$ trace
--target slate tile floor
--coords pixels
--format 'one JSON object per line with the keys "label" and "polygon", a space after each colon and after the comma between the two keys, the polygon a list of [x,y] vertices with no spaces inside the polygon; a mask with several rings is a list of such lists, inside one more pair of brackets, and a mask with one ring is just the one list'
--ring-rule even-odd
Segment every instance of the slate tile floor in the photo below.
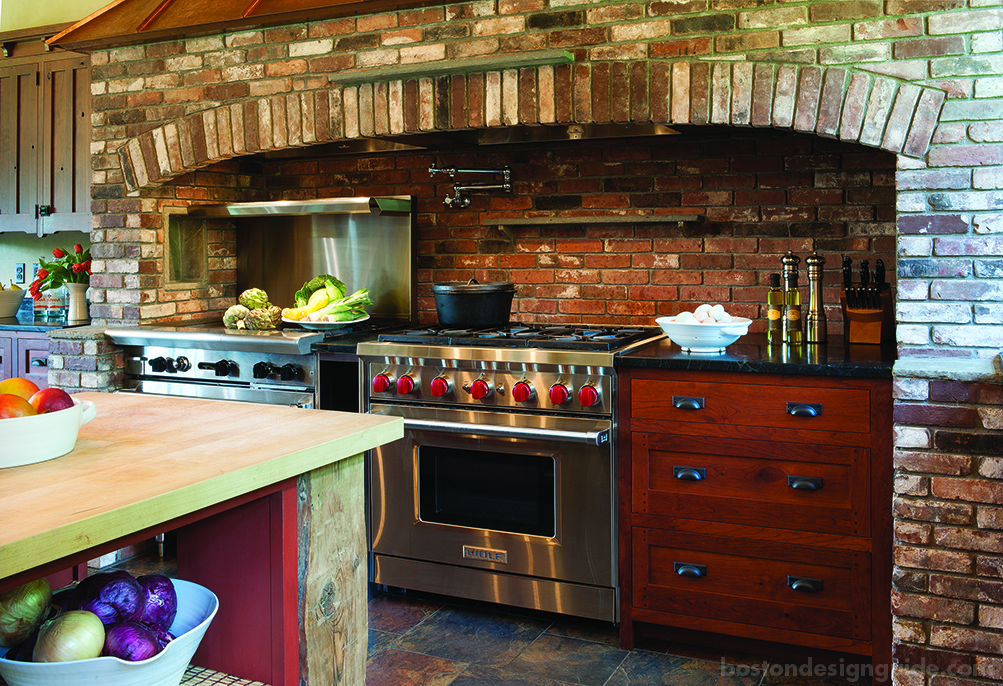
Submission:
{"label": "slate tile floor", "polygon": [[803,676],[807,663],[780,663],[741,653],[721,655],[719,651],[674,643],[643,642],[631,652],[620,649],[617,631],[612,624],[418,593],[375,592],[369,602],[369,653],[366,686],[766,686],[869,686],[870,681],[836,662],[825,666],[825,676]]}
{"label": "slate tile floor", "polygon": [[[616,627],[609,623],[414,592],[372,590],[369,602],[369,636],[366,686],[870,686],[870,680],[837,662],[821,666],[829,673],[823,676],[804,676],[804,663],[783,663],[741,653],[726,654],[710,649],[676,643],[641,641],[633,651],[620,650]],[[170,575],[177,573],[171,558],[136,557],[114,566],[137,574],[158,572]],[[251,684],[238,680],[235,685]]]}

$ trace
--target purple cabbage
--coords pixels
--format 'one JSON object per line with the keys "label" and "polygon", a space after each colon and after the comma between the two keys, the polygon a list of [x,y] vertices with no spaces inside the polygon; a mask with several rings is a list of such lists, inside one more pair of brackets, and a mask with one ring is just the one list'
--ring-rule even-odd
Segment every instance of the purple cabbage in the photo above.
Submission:
{"label": "purple cabbage", "polygon": [[143,611],[135,620],[154,628],[166,633],[173,623],[177,612],[177,595],[173,583],[168,577],[157,574],[152,574],[138,577],[137,581],[145,594],[145,603]]}
{"label": "purple cabbage", "polygon": [[154,632],[147,627],[136,622],[127,621],[112,624],[106,627],[105,642],[102,655],[111,656],[128,661],[141,661],[155,656],[163,649]]}
{"label": "purple cabbage", "polygon": [[128,571],[115,571],[117,572],[99,573],[88,577],[77,586],[77,605],[79,609],[90,611],[97,615],[105,626],[119,622],[135,621],[144,614],[146,595],[138,581]]}

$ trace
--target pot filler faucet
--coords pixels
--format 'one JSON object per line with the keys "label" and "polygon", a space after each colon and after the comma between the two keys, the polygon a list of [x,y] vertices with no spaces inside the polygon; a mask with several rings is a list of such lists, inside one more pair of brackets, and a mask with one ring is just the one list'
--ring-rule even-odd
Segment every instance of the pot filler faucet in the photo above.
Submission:
{"label": "pot filler faucet", "polygon": [[465,194],[471,191],[502,190],[506,192],[511,192],[511,171],[509,166],[499,169],[459,169],[455,167],[438,168],[434,163],[429,168],[429,174],[434,177],[436,173],[445,173],[452,179],[459,173],[493,174],[502,176],[502,183],[490,184],[464,185],[457,183],[453,185],[453,197],[447,195],[444,199],[444,204],[449,208],[455,207],[464,208],[470,205],[471,199]]}

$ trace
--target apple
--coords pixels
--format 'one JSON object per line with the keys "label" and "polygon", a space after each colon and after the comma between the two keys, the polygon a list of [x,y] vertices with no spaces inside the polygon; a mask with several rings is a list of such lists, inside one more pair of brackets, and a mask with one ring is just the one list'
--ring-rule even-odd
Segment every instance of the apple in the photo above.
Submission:
{"label": "apple", "polygon": [[11,394],[19,396],[26,400],[30,400],[31,396],[39,391],[39,387],[33,382],[27,379],[19,377],[13,377],[0,381],[0,394]]}
{"label": "apple", "polygon": [[36,410],[25,398],[18,395],[8,393],[0,394],[0,418],[10,418],[30,416],[38,414]]}
{"label": "apple", "polygon": [[73,401],[70,395],[62,389],[50,387],[38,391],[30,397],[29,401],[31,406],[35,409],[38,414],[42,414],[61,410],[69,408],[73,406]]}

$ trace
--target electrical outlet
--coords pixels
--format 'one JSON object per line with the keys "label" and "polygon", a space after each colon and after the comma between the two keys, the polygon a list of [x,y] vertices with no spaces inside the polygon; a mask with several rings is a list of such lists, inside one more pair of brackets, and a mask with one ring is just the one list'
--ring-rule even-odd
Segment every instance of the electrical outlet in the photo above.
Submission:
{"label": "electrical outlet", "polygon": [[38,273],[40,269],[40,265],[36,263],[34,265],[33,263],[32,274],[33,274],[32,278],[33,282],[37,277]]}
{"label": "electrical outlet", "polygon": [[25,283],[25,263],[16,263],[15,268],[15,277],[14,282],[17,284],[21,284]]}

